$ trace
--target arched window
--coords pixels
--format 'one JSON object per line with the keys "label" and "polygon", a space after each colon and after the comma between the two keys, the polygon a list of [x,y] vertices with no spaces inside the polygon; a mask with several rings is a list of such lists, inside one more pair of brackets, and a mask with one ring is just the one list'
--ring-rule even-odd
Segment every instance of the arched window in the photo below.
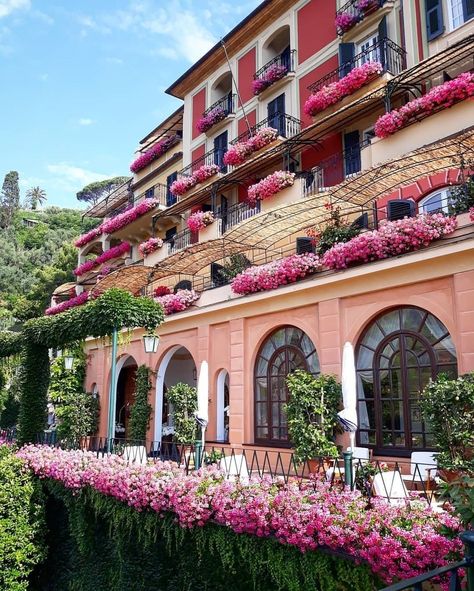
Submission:
{"label": "arched window", "polygon": [[421,200],[418,205],[420,213],[439,213],[437,212],[449,213],[451,202],[451,187],[445,187],[432,192]]}
{"label": "arched window", "polygon": [[314,345],[309,337],[301,329],[291,326],[286,326],[280,328],[271,334],[263,343],[257,356],[254,373],[255,377],[255,442],[284,445],[289,445],[286,414],[283,408],[288,399],[288,391],[285,378],[296,369],[303,369],[315,375],[320,371],[318,356]]}
{"label": "arched window", "polygon": [[359,445],[373,447],[376,452],[402,455],[413,450],[433,448],[433,441],[427,424],[422,420],[419,404],[420,393],[431,378],[436,378],[437,374],[443,372],[455,377],[457,373],[457,361],[455,347],[447,328],[435,317],[425,310],[413,307],[402,307],[383,314],[365,329],[357,349],[358,414],[359,420],[358,441]]}

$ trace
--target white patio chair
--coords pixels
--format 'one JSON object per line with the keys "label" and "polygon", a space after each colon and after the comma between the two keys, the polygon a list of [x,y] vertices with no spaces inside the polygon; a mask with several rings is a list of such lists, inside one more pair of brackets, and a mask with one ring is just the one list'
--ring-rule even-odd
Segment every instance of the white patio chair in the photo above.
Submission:
{"label": "white patio chair", "polygon": [[401,476],[405,481],[409,481],[415,483],[425,482],[433,479],[435,471],[437,467],[437,461],[436,456],[439,454],[432,452],[412,452],[410,460],[410,474],[405,474]]}
{"label": "white patio chair", "polygon": [[145,446],[126,446],[123,451],[123,456],[122,454],[123,459],[129,463],[133,463],[137,464],[146,465],[148,460],[147,459],[147,452]]}
{"label": "white patio chair", "polygon": [[374,476],[372,485],[375,495],[384,498],[392,505],[404,505],[409,496],[400,472],[396,471],[379,472]]}
{"label": "white patio chair", "polygon": [[[353,480],[355,479],[357,468],[366,463],[370,461],[372,452],[372,450],[368,448],[356,446],[352,448],[348,447],[346,451],[352,451],[353,453],[352,459],[353,465]],[[343,461],[339,459],[334,461],[334,466],[330,468],[326,471],[326,479],[330,481],[334,476],[338,476],[340,475],[343,479],[345,471],[344,468]]]}
{"label": "white patio chair", "polygon": [[248,483],[249,479],[249,471],[245,455],[241,454],[236,454],[223,457],[219,463],[219,468],[224,472],[227,479],[232,480],[239,478],[242,483]]}

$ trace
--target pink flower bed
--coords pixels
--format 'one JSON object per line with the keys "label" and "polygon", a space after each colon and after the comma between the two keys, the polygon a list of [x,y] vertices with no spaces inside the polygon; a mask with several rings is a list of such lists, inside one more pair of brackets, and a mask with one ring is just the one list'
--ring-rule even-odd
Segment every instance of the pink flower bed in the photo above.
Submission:
{"label": "pink flower bed", "polygon": [[204,182],[220,171],[219,165],[203,165],[189,176],[185,176],[173,182],[170,187],[170,192],[176,196],[181,196],[198,184]]}
{"label": "pink flower bed", "polygon": [[275,289],[283,285],[295,282],[321,270],[321,262],[318,256],[312,253],[307,253],[299,255],[294,255],[266,264],[260,266],[250,267],[235,277],[232,282],[231,288],[234,293],[244,295],[252,293]]}
{"label": "pink flower bed", "polygon": [[187,221],[187,227],[193,232],[197,232],[203,229],[214,222],[215,220],[213,212],[209,211],[203,212],[204,211],[199,211],[190,215]]}
{"label": "pink flower bed", "polygon": [[73,272],[76,276],[80,276],[86,273],[99,266],[105,262],[112,259],[117,258],[130,251],[131,245],[127,242],[122,243],[109,249],[94,259],[86,261],[77,267]]}
{"label": "pink flower bed", "polygon": [[392,222],[382,221],[379,229],[369,232],[365,232],[345,243],[337,243],[323,255],[323,265],[331,269],[343,269],[352,264],[362,263],[379,260],[416,250],[428,245],[433,241],[453,232],[457,226],[457,221],[455,217],[446,217],[440,213],[429,215],[421,215],[415,218],[407,218]]}
{"label": "pink flower bed", "polygon": [[117,231],[128,225],[149,211],[155,208],[159,203],[159,201],[154,199],[148,199],[143,201],[136,206],[131,208],[124,212],[106,221],[102,225],[102,231],[109,234]]}
{"label": "pink flower bed", "polygon": [[229,165],[236,166],[242,164],[249,156],[273,142],[278,138],[278,130],[272,128],[266,127],[261,129],[254,135],[250,137],[247,141],[239,142],[231,146],[225,154],[223,160],[225,165]]}
{"label": "pink flower bed", "polygon": [[74,242],[74,245],[79,248],[87,244],[102,234],[102,224],[97,227],[82,235]]}
{"label": "pink flower bed", "polygon": [[[155,511],[161,515],[172,514],[179,525],[186,528],[201,527],[211,523],[227,527],[237,534],[244,533],[265,538],[274,538],[282,544],[295,547],[302,552],[315,551],[322,547],[341,552],[359,562],[367,563],[374,574],[387,584],[423,573],[461,559],[463,546],[456,536],[462,530],[459,521],[449,512],[434,512],[420,499],[401,506],[393,506],[376,497],[367,507],[367,500],[356,491],[342,490],[321,479],[300,483],[294,481],[287,484],[267,478],[253,479],[247,484],[226,480],[216,467],[205,468],[187,475],[175,463],[159,462],[143,466],[130,464],[117,455],[109,455],[102,458],[91,452],[73,451],[30,445],[16,453],[39,478],[57,481],[74,493],[88,487],[105,496],[113,498],[139,511]],[[449,537],[442,532],[451,532]]]}
{"label": "pink flower bed", "polygon": [[204,133],[213,127],[217,123],[223,120],[227,117],[227,112],[221,107],[217,107],[212,109],[209,113],[198,120],[196,124],[196,127],[199,132]]}
{"label": "pink flower bed", "polygon": [[54,306],[49,307],[45,312],[46,315],[55,315],[63,312],[74,307],[80,306],[84,304],[88,301],[89,297],[89,293],[85,291],[79,295],[61,303]]}
{"label": "pink flower bed", "polygon": [[441,109],[448,108],[461,101],[474,96],[474,74],[468,72],[462,74],[456,78],[433,88],[425,95],[409,102],[401,108],[394,110],[379,117],[375,125],[374,130],[377,137],[384,138],[395,133],[406,125],[418,116],[424,116],[432,114]]}
{"label": "pink flower bed", "polygon": [[178,136],[174,135],[164,139],[159,142],[147,150],[136,159],[134,160],[130,166],[130,170],[135,173],[139,172],[154,160],[157,159],[167,152],[167,151],[172,145],[177,144]]}
{"label": "pink flower bed", "polygon": [[277,171],[269,175],[256,184],[253,185],[248,188],[248,195],[247,200],[250,205],[255,205],[257,201],[267,199],[284,189],[293,185],[296,174],[284,171]]}
{"label": "pink flower bed", "polygon": [[342,33],[343,33],[351,29],[361,19],[360,15],[347,12],[343,12],[336,15],[335,24],[337,29]]}
{"label": "pink flower bed", "polygon": [[144,257],[154,252],[163,246],[163,239],[154,237],[148,240],[141,243],[138,247],[139,252]]}
{"label": "pink flower bed", "polygon": [[193,290],[184,290],[179,290],[175,293],[171,293],[156,297],[155,296],[155,301],[162,305],[165,315],[169,315],[174,313],[183,311],[190,307],[200,296]]}
{"label": "pink flower bed", "polygon": [[319,91],[311,95],[304,104],[304,113],[309,116],[313,116],[322,111],[358,90],[369,82],[376,76],[380,75],[384,69],[379,62],[368,62],[360,66],[355,68],[345,76],[339,80],[321,88]]}
{"label": "pink flower bed", "polygon": [[254,95],[258,95],[264,90],[285,76],[288,72],[287,66],[279,64],[274,64],[267,69],[262,76],[252,81],[252,89]]}

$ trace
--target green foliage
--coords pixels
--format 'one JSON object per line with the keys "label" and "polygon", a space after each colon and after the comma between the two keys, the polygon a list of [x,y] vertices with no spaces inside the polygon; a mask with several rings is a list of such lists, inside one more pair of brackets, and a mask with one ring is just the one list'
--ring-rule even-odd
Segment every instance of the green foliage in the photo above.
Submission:
{"label": "green foliage", "polygon": [[33,569],[44,557],[43,533],[44,529],[44,516],[39,484],[18,458],[5,446],[0,446],[0,588],[4,591],[29,591],[29,577]]}
{"label": "green foliage", "polygon": [[334,206],[329,205],[327,206],[330,211],[330,219],[326,224],[324,228],[321,232],[314,235],[314,237],[317,242],[316,249],[316,253],[321,256],[337,243],[342,243],[347,242],[356,236],[360,233],[360,228],[353,226],[346,221],[341,214],[341,210],[339,206]]}
{"label": "green foliage", "polygon": [[335,457],[339,454],[334,442],[334,431],[338,424],[337,414],[342,398],[342,389],[334,376],[320,375],[316,377],[302,370],[297,370],[287,376],[287,382],[290,394],[286,409],[288,420],[288,430],[290,439],[295,449],[295,460],[300,463],[315,458]]}
{"label": "green foliage", "polygon": [[83,437],[94,434],[98,427],[99,411],[97,399],[83,389],[86,375],[87,359],[81,346],[69,348],[68,353],[74,357],[73,370],[66,370],[64,364],[64,357],[58,357],[51,362],[51,375],[49,391],[49,398],[54,405],[57,422],[57,435],[59,440],[71,443],[75,443]]}
{"label": "green foliage", "polygon": [[90,205],[94,204],[110,193],[121,185],[128,181],[130,177],[119,176],[113,178],[95,182],[89,184],[79,191],[76,195],[76,198],[80,201],[88,202]]}
{"label": "green foliage", "polygon": [[452,188],[451,191],[451,198],[450,213],[459,214],[467,212],[470,208],[474,207],[474,179],[470,176],[466,183]]}
{"label": "green foliage", "polygon": [[19,434],[18,439],[20,444],[31,442],[35,442],[37,435],[44,431],[46,424],[46,415],[47,397],[50,375],[50,369],[48,347],[43,345],[38,345],[32,342],[25,342],[22,354],[22,375],[19,420]]}
{"label": "green foliage", "polygon": [[152,406],[148,402],[151,387],[150,376],[150,370],[146,365],[142,365],[137,369],[136,378],[136,382],[134,396],[134,402],[131,408],[130,413],[129,423],[130,439],[138,441],[145,440],[148,428],[152,410]]}
{"label": "green foliage", "polygon": [[16,211],[19,207],[20,202],[19,179],[18,171],[11,171],[5,175],[0,196],[0,228],[7,228],[10,224]]}
{"label": "green foliage", "polygon": [[179,383],[169,389],[167,393],[168,400],[173,406],[173,415],[175,432],[174,437],[178,443],[186,444],[193,443],[196,438],[196,422],[194,414],[197,410],[197,392],[196,388],[184,383]]}
{"label": "green foliage", "polygon": [[22,337],[21,333],[12,332],[8,331],[2,331],[0,334],[0,358],[3,358],[20,353],[22,345]]}
{"label": "green foliage", "polygon": [[47,199],[46,192],[38,186],[29,189],[26,194],[26,203],[28,207],[32,210],[37,210],[38,205],[42,205],[45,200]]}
{"label": "green foliage", "polygon": [[474,372],[460,377],[455,380],[444,374],[440,374],[435,381],[430,382],[421,394],[420,404],[424,418],[440,452],[437,457],[438,467],[443,469],[468,472],[474,476]]}
{"label": "green foliage", "polygon": [[16,426],[18,422],[19,409],[20,403],[21,381],[21,367],[18,355],[4,359],[0,359],[0,371],[1,377],[0,382],[0,429],[10,429]]}
{"label": "green foliage", "polygon": [[464,474],[450,482],[442,483],[442,497],[450,502],[466,528],[474,529],[474,480],[473,476]]}
{"label": "green foliage", "polygon": [[229,281],[234,278],[252,265],[251,261],[244,255],[241,253],[230,255],[229,261],[219,270],[219,273],[225,281]]}

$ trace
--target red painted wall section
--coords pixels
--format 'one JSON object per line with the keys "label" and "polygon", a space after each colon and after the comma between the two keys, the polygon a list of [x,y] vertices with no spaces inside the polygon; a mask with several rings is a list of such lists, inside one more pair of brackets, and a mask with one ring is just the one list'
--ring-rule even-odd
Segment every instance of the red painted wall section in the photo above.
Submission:
{"label": "red painted wall section", "polygon": [[306,88],[339,66],[337,54],[325,62],[301,78],[299,80],[300,110],[300,118],[303,123],[303,127],[305,127],[312,123],[312,118],[304,114],[304,105],[311,92]]}
{"label": "red painted wall section", "polygon": [[335,24],[336,0],[312,0],[300,9],[297,14],[298,40],[298,60],[300,64],[319,51],[337,37]]}
{"label": "red painted wall section", "polygon": [[194,139],[201,134],[196,127],[197,122],[202,115],[205,110],[206,106],[206,89],[204,88],[193,96],[192,103],[192,123],[193,127],[192,132],[192,138]]}
{"label": "red painted wall section", "polygon": [[[248,130],[247,122],[244,116],[238,120],[238,134],[239,136]],[[251,127],[255,125],[256,125],[256,110],[254,110],[247,113],[247,120]]]}
{"label": "red painted wall section", "polygon": [[238,86],[242,101],[244,104],[250,100],[253,96],[252,85],[253,76],[256,71],[256,49],[254,47],[238,60]]}
{"label": "red painted wall section", "polygon": [[343,162],[339,157],[342,153],[342,134],[335,134],[326,139],[319,145],[315,144],[315,146],[306,150],[302,153],[302,170],[310,170],[321,162],[327,159],[331,159],[335,156],[333,163],[325,167],[323,180],[326,187],[333,186],[341,182],[344,178]]}
{"label": "red painted wall section", "polygon": [[[192,162],[194,162],[202,157],[205,153],[205,144],[202,144],[197,148],[192,151]],[[193,172],[195,168],[199,168],[200,164],[199,164],[195,166],[197,167],[193,167]]]}

